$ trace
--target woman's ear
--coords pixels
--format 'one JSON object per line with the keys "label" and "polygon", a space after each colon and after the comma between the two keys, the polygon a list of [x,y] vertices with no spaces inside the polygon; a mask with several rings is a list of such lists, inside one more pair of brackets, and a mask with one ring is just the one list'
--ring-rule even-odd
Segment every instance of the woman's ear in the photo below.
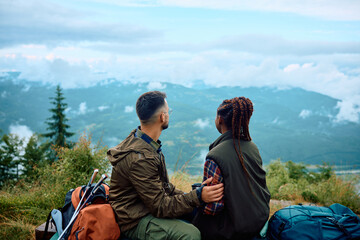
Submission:
{"label": "woman's ear", "polygon": [[218,123],[222,125],[224,122],[223,116],[222,118],[219,114],[218,116]]}

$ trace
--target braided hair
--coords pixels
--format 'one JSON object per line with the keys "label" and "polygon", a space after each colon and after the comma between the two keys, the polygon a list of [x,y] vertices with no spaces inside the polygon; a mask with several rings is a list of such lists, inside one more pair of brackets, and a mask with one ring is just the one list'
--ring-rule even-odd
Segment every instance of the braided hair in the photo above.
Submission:
{"label": "braided hair", "polygon": [[249,124],[253,111],[253,105],[250,99],[243,97],[236,97],[231,99],[225,100],[221,103],[217,110],[217,115],[222,117],[227,128],[232,130],[233,144],[237,155],[243,169],[246,175],[248,184],[251,191],[252,192],[249,181],[250,177],[245,165],[243,156],[241,150],[240,144],[240,140],[251,141],[249,130]]}

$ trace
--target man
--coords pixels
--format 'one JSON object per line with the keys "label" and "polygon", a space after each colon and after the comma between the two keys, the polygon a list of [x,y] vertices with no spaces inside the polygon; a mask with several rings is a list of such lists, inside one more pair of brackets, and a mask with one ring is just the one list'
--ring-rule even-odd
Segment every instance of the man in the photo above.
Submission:
{"label": "man", "polygon": [[[223,184],[211,186],[203,186],[188,193],[184,193],[173,186],[169,181],[164,158],[161,149],[159,138],[163,130],[169,127],[169,107],[166,100],[166,94],[158,91],[146,92],[137,99],[136,110],[141,126],[131,132],[129,136],[121,143],[108,151],[108,157],[113,167],[111,179],[109,200],[115,212],[122,234],[131,239],[200,239],[200,233],[196,227],[184,221],[175,219],[192,212],[195,207],[199,207],[202,202],[208,203],[221,200],[223,192]],[[212,179],[208,179],[204,184],[209,184]]]}
{"label": "man", "polygon": [[206,157],[204,172],[204,181],[211,177],[213,180],[211,184],[224,183],[224,197],[218,202],[207,204],[201,208],[199,210],[193,221],[194,225],[198,227],[202,235],[202,239],[253,239],[260,231],[268,219],[269,213],[269,208],[270,194],[266,184],[266,174],[262,167],[262,160],[257,147],[251,140],[249,129],[249,124],[253,109],[253,105],[250,99],[243,97],[235,97],[235,98],[223,101],[218,108],[215,120],[215,126],[222,135],[209,146],[210,150]]}

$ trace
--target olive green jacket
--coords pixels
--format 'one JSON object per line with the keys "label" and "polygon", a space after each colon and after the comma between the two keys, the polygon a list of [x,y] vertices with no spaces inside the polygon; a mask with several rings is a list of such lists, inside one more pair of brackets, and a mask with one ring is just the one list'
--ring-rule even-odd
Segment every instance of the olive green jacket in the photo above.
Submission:
{"label": "olive green jacket", "polygon": [[187,194],[177,189],[169,182],[163,154],[158,152],[149,144],[142,139],[134,136],[135,131],[134,129],[125,140],[115,147],[108,150],[107,155],[113,167],[111,176],[109,200],[114,210],[118,224],[119,224],[121,231],[125,231],[135,227],[144,216],[151,214],[156,217],[163,218],[175,218],[191,212],[193,208],[199,206],[200,202],[196,193],[196,189]]}

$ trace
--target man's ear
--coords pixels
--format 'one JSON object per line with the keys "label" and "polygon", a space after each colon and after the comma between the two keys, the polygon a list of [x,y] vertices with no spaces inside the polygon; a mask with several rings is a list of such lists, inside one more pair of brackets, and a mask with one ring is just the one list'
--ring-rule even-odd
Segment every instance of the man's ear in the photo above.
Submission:
{"label": "man's ear", "polygon": [[160,122],[165,122],[165,113],[161,112],[159,118],[160,118]]}

